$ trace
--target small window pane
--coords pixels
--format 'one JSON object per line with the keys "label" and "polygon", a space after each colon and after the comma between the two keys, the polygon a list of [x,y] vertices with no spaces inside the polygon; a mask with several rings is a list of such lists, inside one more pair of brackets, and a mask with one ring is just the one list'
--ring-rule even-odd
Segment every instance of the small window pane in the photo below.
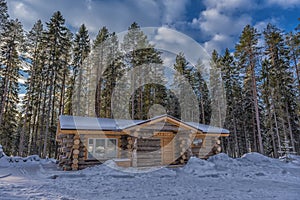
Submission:
{"label": "small window pane", "polygon": [[94,148],[93,145],[89,145],[88,148],[88,158],[94,158],[93,155]]}
{"label": "small window pane", "polygon": [[116,139],[108,139],[107,144],[108,147],[116,147]]}
{"label": "small window pane", "polygon": [[93,144],[93,139],[89,139],[89,144]]}
{"label": "small window pane", "polygon": [[117,141],[118,140],[110,138],[112,139],[89,139],[88,142],[88,158],[104,159],[115,158],[117,157]]}
{"label": "small window pane", "polygon": [[116,145],[117,145],[116,139],[108,139],[107,142],[106,153],[106,157],[108,158],[112,158],[116,157],[117,153],[117,152],[116,148],[117,149]]}
{"label": "small window pane", "polygon": [[96,139],[96,147],[100,146],[105,147],[105,139]]}

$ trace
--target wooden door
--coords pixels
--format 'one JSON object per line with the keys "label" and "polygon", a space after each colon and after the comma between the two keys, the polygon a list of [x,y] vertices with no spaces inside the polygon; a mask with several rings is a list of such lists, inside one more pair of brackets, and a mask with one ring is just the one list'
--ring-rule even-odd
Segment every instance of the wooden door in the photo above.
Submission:
{"label": "wooden door", "polygon": [[144,138],[142,139],[138,138],[137,141],[137,165],[138,167],[157,166],[161,165],[162,156],[161,155],[161,139],[159,138]]}
{"label": "wooden door", "polygon": [[162,164],[165,165],[171,164],[174,160],[174,146],[173,137],[169,137],[167,138],[163,138],[161,139],[162,153]]}

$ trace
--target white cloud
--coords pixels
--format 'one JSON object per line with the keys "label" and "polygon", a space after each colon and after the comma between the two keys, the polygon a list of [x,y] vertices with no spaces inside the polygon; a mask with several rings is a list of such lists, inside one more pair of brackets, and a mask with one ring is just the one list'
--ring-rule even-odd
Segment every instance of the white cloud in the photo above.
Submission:
{"label": "white cloud", "polygon": [[[24,27],[26,28],[32,26],[32,22],[36,21],[36,20],[38,17],[37,13],[33,10],[31,8],[28,4],[25,3],[20,1],[8,1],[7,4],[8,4],[8,8],[12,8],[14,9],[9,9],[9,14],[14,17],[12,18],[17,18],[22,22]],[[27,20],[24,20],[25,19]]]}
{"label": "white cloud", "polygon": [[202,34],[203,38],[206,38],[207,40],[204,44],[206,51],[210,52],[214,49],[222,51],[226,48],[233,48],[235,43],[236,39],[247,24],[251,24],[253,18],[249,15],[243,13],[246,11],[253,9],[257,6],[254,1],[251,5],[248,1],[242,0],[205,0],[203,4],[207,7],[199,14],[199,18],[194,18],[191,23],[193,27],[198,26]]}
{"label": "white cloud", "polygon": [[171,24],[177,21],[177,20],[181,20],[184,15],[185,9],[185,7],[188,2],[188,0],[181,0],[177,1],[171,0],[164,0],[163,3],[164,7],[163,18],[163,23],[170,24]]}
{"label": "white cloud", "polygon": [[91,33],[91,35],[95,35],[101,27],[106,26],[112,31],[117,32],[127,30],[131,23],[135,21],[139,23],[142,26],[157,26],[161,24],[161,11],[158,3],[154,1],[140,0],[132,0],[124,2],[122,1],[110,1],[82,0],[51,0],[51,4],[48,0],[11,0],[7,2],[10,16],[14,18],[19,18],[24,25],[25,30],[30,30],[36,20],[40,19],[44,22],[48,21],[55,11],[60,10],[66,20],[66,24],[70,26],[70,28],[77,29],[84,22]]}
{"label": "white cloud", "polygon": [[232,46],[235,42],[234,43],[234,38],[224,34],[217,34],[213,36],[212,39],[204,43],[204,45],[205,49],[209,52],[213,52],[211,51],[216,50],[219,52],[224,51],[225,48],[228,47]]}
{"label": "white cloud", "polygon": [[175,23],[184,16],[185,6],[189,0],[176,1],[168,0],[160,1],[138,0],[116,1],[80,0],[51,0],[51,4],[48,0],[12,0],[8,1],[7,0],[10,17],[17,18],[23,23],[25,29],[28,31],[39,18],[44,22],[48,22],[53,13],[60,10],[66,20],[66,24],[71,28],[77,30],[82,23],[85,23],[92,36],[95,36],[100,28],[107,26],[110,31],[118,32],[127,30],[128,27],[135,21],[143,27],[160,26],[163,24],[170,24]]}
{"label": "white cloud", "polygon": [[203,31],[208,34],[218,34],[220,33],[230,35],[234,34],[239,33],[246,24],[251,23],[251,17],[246,15],[239,16],[238,18],[234,18],[234,17],[227,14],[222,14],[219,10],[215,9],[210,9],[202,12],[198,22],[201,29]]}
{"label": "white cloud", "polygon": [[189,0],[176,1],[168,0],[159,1],[139,0],[115,1],[116,0],[108,1],[86,0],[51,0],[51,3],[47,0],[7,0],[10,17],[17,18],[23,23],[25,30],[30,30],[34,23],[40,18],[43,22],[48,22],[53,13],[60,10],[66,20],[67,25],[76,30],[77,30],[83,22],[87,27],[93,37],[97,34],[99,29],[105,26],[111,31],[119,32],[124,31],[135,21],[140,25],[144,27],[155,26],[161,26],[161,24],[171,24],[184,18],[186,6]]}
{"label": "white cloud", "polygon": [[228,11],[234,11],[238,9],[248,10],[251,9],[255,8],[257,5],[255,1],[251,0],[251,4],[248,0],[204,0],[204,5],[205,5],[207,9],[209,9],[213,8],[218,10],[221,11],[221,10],[225,12]]}
{"label": "white cloud", "polygon": [[272,5],[278,5],[284,8],[289,8],[293,7],[300,6],[300,0],[267,0],[267,4]]}

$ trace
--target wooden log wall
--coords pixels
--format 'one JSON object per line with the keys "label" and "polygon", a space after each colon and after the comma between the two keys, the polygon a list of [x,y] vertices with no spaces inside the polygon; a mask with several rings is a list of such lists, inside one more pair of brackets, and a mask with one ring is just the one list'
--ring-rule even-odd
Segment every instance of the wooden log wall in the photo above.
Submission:
{"label": "wooden log wall", "polygon": [[79,134],[60,134],[58,137],[58,142],[60,146],[58,150],[59,154],[58,153],[59,166],[63,168],[62,169],[67,171],[70,170],[78,170],[79,168],[79,164],[83,162],[84,162],[86,149],[82,140]]}
{"label": "wooden log wall", "polygon": [[145,139],[137,139],[137,167],[142,167],[157,166],[161,165],[162,160],[161,143],[161,139],[159,138],[149,138]]}
{"label": "wooden log wall", "polygon": [[58,150],[59,155],[58,153],[59,166],[63,168],[63,170],[71,170],[72,160],[72,155],[73,139],[74,135],[72,134],[60,134],[58,137],[58,142],[60,146],[60,147]]}
{"label": "wooden log wall", "polygon": [[[63,168],[63,170],[76,170],[81,169],[98,164],[101,164],[101,161],[95,159],[93,160],[86,160],[87,154],[88,154],[87,149],[84,144],[87,144],[86,138],[90,137],[83,134],[59,134],[57,140],[60,146],[58,150],[59,154],[58,158],[59,162],[59,166]],[[193,144],[193,137],[195,141],[200,138],[196,136],[189,131],[183,131],[178,133],[178,134],[174,140],[174,157],[177,158],[172,164],[185,164],[191,156],[207,159],[210,156],[217,154],[221,152],[221,142],[218,137],[208,136],[202,138],[202,144],[199,146]],[[119,149],[118,154],[118,158],[126,158],[132,160],[132,165],[143,166],[159,165],[162,158],[160,153],[158,156],[160,142],[148,140],[140,140],[133,136],[126,135],[118,136],[118,145]],[[134,152],[137,151],[135,156],[136,162],[134,162]]]}
{"label": "wooden log wall", "polygon": [[191,145],[192,143],[193,134],[189,132],[179,132],[177,136],[175,142],[175,157],[177,158],[173,164],[185,164],[189,159],[192,155]]}
{"label": "wooden log wall", "polygon": [[221,142],[219,138],[218,137],[210,136],[206,136],[203,142],[204,142],[204,144],[201,148],[199,152],[199,153],[198,157],[201,158],[206,159],[211,156],[215,155],[221,152],[221,145],[220,147]]}

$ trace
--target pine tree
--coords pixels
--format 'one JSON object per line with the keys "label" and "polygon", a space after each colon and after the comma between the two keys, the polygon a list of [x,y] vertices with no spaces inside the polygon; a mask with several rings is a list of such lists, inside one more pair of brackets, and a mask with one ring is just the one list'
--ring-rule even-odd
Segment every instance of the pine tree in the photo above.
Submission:
{"label": "pine tree", "polygon": [[238,69],[234,61],[234,57],[230,54],[229,49],[226,49],[224,55],[220,59],[220,64],[222,73],[222,79],[224,87],[226,94],[226,104],[227,102],[226,111],[226,116],[225,120],[224,127],[230,130],[231,134],[229,138],[227,138],[227,150],[226,148],[228,154],[234,157],[238,157],[243,154],[247,152],[247,148],[244,148],[247,146],[247,142],[245,142],[245,139],[241,133],[243,132],[241,123],[243,119],[241,118],[242,114],[242,110],[241,93],[242,90],[239,79],[239,74]]}
{"label": "pine tree", "polygon": [[211,102],[212,112],[211,110],[212,119],[210,123],[215,126],[222,127],[223,127],[225,117],[226,113],[224,111],[226,107],[226,105],[224,105],[224,97],[225,99],[224,92],[222,79],[221,70],[221,58],[216,50],[212,51],[212,56],[210,65],[210,87],[209,85]]}
{"label": "pine tree", "polygon": [[[76,115],[79,115],[80,111],[79,107],[80,101],[80,97],[77,95],[80,95],[81,91],[80,90],[83,80],[83,68],[84,62],[87,58],[88,57],[91,50],[90,41],[88,31],[85,26],[86,25],[82,24],[78,32],[75,36],[74,42],[73,57],[72,77],[71,77],[68,90],[68,101],[67,108],[66,112],[69,114],[72,114],[73,108],[71,107],[75,106]],[[77,85],[79,85],[76,98],[77,100],[77,105],[72,105],[72,99],[73,95],[75,95],[74,91],[74,87],[76,79],[78,81]]]}
{"label": "pine tree", "polygon": [[203,68],[202,63],[200,60],[197,63],[196,67],[197,68],[192,71],[193,75],[193,84],[192,84],[194,92],[196,95],[198,99],[199,105],[199,122],[203,124],[208,124],[210,123],[211,115],[211,101],[209,93],[209,91],[207,83],[208,80],[205,81],[205,80],[201,72],[202,69],[200,68]]}
{"label": "pine tree", "polygon": [[104,68],[106,61],[106,56],[107,42],[105,42],[109,36],[109,32],[107,28],[104,25],[99,31],[93,43],[92,61],[94,64],[95,69],[96,67],[96,82],[97,82],[95,98],[95,113],[99,118],[100,114],[102,105],[101,99],[102,87],[101,89],[102,76],[104,69]]}
{"label": "pine tree", "polygon": [[[277,148],[280,148],[281,144],[280,140],[289,138],[294,151],[295,151],[294,138],[294,133],[292,132],[297,132],[297,128],[296,123],[293,116],[296,116],[295,110],[296,110],[294,79],[289,65],[290,61],[283,37],[283,33],[277,28],[273,24],[268,24],[264,31],[264,35],[266,46],[265,53],[266,57],[264,62],[264,66],[265,70],[263,75],[265,82],[264,87],[265,103],[268,109],[268,116],[270,120],[268,123],[269,125],[270,133],[273,145],[274,156],[277,156]],[[277,139],[277,143],[276,143],[274,134],[272,129],[275,125]],[[275,124],[271,123],[275,119]],[[283,135],[279,135],[279,133],[283,133]],[[272,121],[272,117],[274,118]]]}
{"label": "pine tree", "polygon": [[101,89],[102,87],[101,99],[102,105],[100,115],[101,117],[112,118],[113,118],[112,107],[112,98],[115,86],[118,81],[122,76],[124,69],[124,67],[121,58],[121,53],[119,50],[119,44],[117,36],[115,33],[111,33],[106,40],[107,46],[107,61],[105,65],[106,70],[103,73],[101,80]]}
{"label": "pine tree", "polygon": [[0,50],[1,48],[0,63],[2,64],[0,74],[1,77],[0,82],[0,92],[1,96],[0,101],[0,135],[0,140],[5,149],[11,153],[17,152],[17,148],[15,148],[17,142],[16,133],[18,118],[18,114],[17,105],[19,102],[18,94],[19,90],[18,83],[20,65],[20,61],[19,57],[24,39],[23,31],[21,23],[17,20],[10,20],[5,31],[1,34],[1,43]]}
{"label": "pine tree", "polygon": [[[181,119],[191,119],[187,116],[191,114],[186,112],[190,112],[185,108],[189,107],[186,104],[185,98],[188,98],[187,94],[186,96],[187,89],[186,87],[191,84],[192,78],[192,69],[188,66],[189,64],[185,57],[185,56],[181,51],[176,57],[175,61],[174,68],[177,73],[174,76],[174,83],[172,87],[178,100],[180,101],[179,104],[174,104],[174,106],[172,109],[174,113],[174,116]],[[184,108],[186,109],[181,109]]]}
{"label": "pine tree", "polygon": [[63,79],[63,75],[68,65],[66,61],[65,55],[70,55],[69,53],[71,45],[70,44],[70,35],[68,30],[65,25],[65,20],[59,11],[56,11],[53,15],[50,20],[47,24],[47,30],[45,33],[45,39],[47,40],[46,53],[46,62],[43,70],[46,75],[45,78],[45,83],[46,85],[42,109],[44,114],[42,122],[45,126],[45,129],[42,128],[40,131],[45,133],[43,137],[44,138],[43,147],[43,156],[46,156],[47,152],[51,153],[53,149],[51,148],[55,148],[55,141],[54,137],[56,128],[56,123],[58,116],[61,111],[60,104],[59,99],[60,101],[61,86]]}
{"label": "pine tree", "polygon": [[[32,151],[32,146],[35,150],[37,137],[34,133],[34,126],[36,122],[36,114],[40,100],[38,96],[39,90],[42,84],[41,73],[42,66],[41,63],[41,47],[43,35],[43,26],[41,20],[38,20],[34,25],[27,35],[26,45],[27,47],[27,55],[26,59],[30,59],[31,63],[28,73],[29,76],[26,82],[26,93],[22,103],[23,105],[22,114],[23,116],[21,120],[20,140],[19,145],[19,155],[23,155],[25,146],[28,146],[27,152],[29,155]],[[27,142],[26,138],[27,136]]]}
{"label": "pine tree", "polygon": [[257,30],[249,25],[247,25],[244,29],[240,37],[240,41],[236,46],[235,56],[238,60],[238,64],[241,68],[245,74],[244,83],[244,93],[243,91],[244,97],[244,110],[248,116],[245,116],[245,123],[247,132],[252,132],[253,134],[252,139],[253,137],[254,150],[264,154],[264,150],[262,134],[261,125],[259,104],[258,101],[257,82],[257,78],[255,73],[257,68],[257,63],[258,59],[259,49],[257,46],[259,34],[258,35]]}
{"label": "pine tree", "polygon": [[[123,43],[121,44],[122,48],[126,53],[123,58],[123,62],[127,70],[135,70],[139,74],[148,74],[148,78],[149,77],[161,76],[162,72],[157,71],[157,65],[161,64],[162,62],[159,51],[155,50],[154,46],[150,44],[146,36],[143,32],[138,24],[134,22],[128,29],[128,33],[124,37]],[[141,77],[135,77],[133,72],[130,82],[131,88],[130,88],[132,96],[131,97],[131,104],[130,108],[131,112],[131,119],[143,119],[147,117],[148,110],[142,108],[150,108],[153,102],[150,98],[156,99],[156,93],[160,90],[153,85],[147,85],[150,87],[143,86],[139,88],[136,88],[137,85],[144,85]],[[146,65],[150,66],[146,69],[141,70],[142,65]],[[152,91],[159,90],[156,92]]]}
{"label": "pine tree", "polygon": [[[5,0],[0,0],[0,33],[4,33],[2,32],[7,28],[6,25],[7,27],[9,17],[8,12],[7,4]],[[1,38],[0,40],[1,42]]]}

